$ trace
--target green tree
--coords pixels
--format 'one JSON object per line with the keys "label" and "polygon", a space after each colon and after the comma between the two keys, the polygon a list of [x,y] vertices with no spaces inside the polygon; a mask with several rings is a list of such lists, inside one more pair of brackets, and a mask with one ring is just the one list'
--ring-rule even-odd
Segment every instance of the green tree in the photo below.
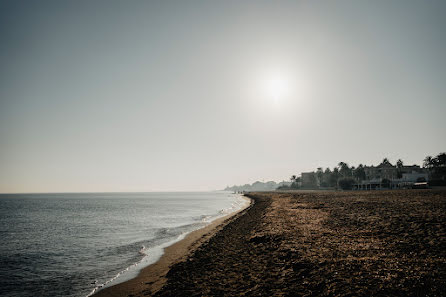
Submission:
{"label": "green tree", "polygon": [[427,156],[423,161],[423,167],[426,168],[430,169],[431,168],[434,166],[434,161],[432,157],[433,156]]}
{"label": "green tree", "polygon": [[440,153],[434,158],[433,158],[429,156],[425,158],[426,167],[428,168],[431,179],[430,183],[434,185],[438,185],[445,186],[446,184],[446,153]]}
{"label": "green tree", "polygon": [[296,176],[297,175],[293,175],[290,179],[292,182],[292,184],[290,186],[291,189],[299,189],[299,183],[301,180],[301,178]]}
{"label": "green tree", "polygon": [[330,181],[332,173],[332,171],[327,167],[324,172],[323,174],[321,186],[324,187],[328,187],[332,186]]}
{"label": "green tree", "polygon": [[436,162],[438,167],[446,167],[446,153],[439,153],[441,154],[437,155],[436,160],[437,158],[437,162]]}
{"label": "green tree", "polygon": [[384,158],[380,165],[383,166],[393,166],[388,159],[389,158]]}
{"label": "green tree", "polygon": [[354,179],[347,177],[349,178],[341,178],[339,181],[339,187],[344,190],[351,190],[353,186],[354,182],[355,183]]}
{"label": "green tree", "polygon": [[337,167],[335,167],[332,172],[330,178],[330,186],[337,188],[339,176],[339,171]]}
{"label": "green tree", "polygon": [[401,159],[398,159],[396,163],[397,171],[397,178],[402,178],[402,174],[403,162]]}
{"label": "green tree", "polygon": [[324,168],[320,167],[318,169],[317,167],[316,175],[319,182],[319,185],[323,184],[322,183],[324,172],[323,173],[323,169]]}
{"label": "green tree", "polygon": [[347,163],[343,162],[339,162],[338,166],[339,168],[339,172],[342,177],[349,177],[353,174],[351,174],[351,170],[348,165]]}
{"label": "green tree", "polygon": [[362,164],[358,164],[360,165],[354,170],[353,174],[355,178],[359,181],[365,180],[366,179],[366,175],[364,167]]}

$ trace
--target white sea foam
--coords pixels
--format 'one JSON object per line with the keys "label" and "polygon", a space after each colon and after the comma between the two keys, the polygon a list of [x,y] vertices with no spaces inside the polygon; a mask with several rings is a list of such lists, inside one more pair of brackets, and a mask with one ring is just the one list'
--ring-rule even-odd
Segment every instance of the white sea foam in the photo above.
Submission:
{"label": "white sea foam", "polygon": [[[201,224],[192,224],[188,226],[194,226],[179,235],[175,238],[169,241],[153,247],[147,248],[144,245],[139,251],[139,253],[145,256],[140,260],[116,274],[115,276],[103,283],[96,286],[87,296],[88,297],[105,288],[127,281],[136,277],[142,269],[158,261],[164,253],[164,249],[169,246],[183,239],[191,232],[204,227],[211,223],[215,220],[245,208],[249,206],[250,200],[239,194],[228,194],[228,199],[234,200],[228,208],[221,209],[216,215],[202,215],[200,220]],[[163,231],[168,231],[168,228]]]}

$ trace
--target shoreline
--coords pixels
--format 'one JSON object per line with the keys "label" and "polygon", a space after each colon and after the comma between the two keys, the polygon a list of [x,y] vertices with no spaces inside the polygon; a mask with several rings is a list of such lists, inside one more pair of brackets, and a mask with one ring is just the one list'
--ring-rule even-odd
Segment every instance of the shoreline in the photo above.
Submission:
{"label": "shoreline", "polygon": [[446,191],[422,190],[392,190],[394,191],[341,192],[260,192],[247,194],[256,201],[244,215],[226,225],[214,236],[204,243],[185,261],[173,265],[167,275],[168,281],[154,296],[159,297],[182,296],[377,296],[443,296],[446,289],[446,252],[443,247],[446,242],[445,232],[446,212]]}
{"label": "shoreline", "polygon": [[242,208],[212,221],[209,225],[189,233],[182,239],[165,248],[161,257],[155,262],[142,269],[135,278],[102,289],[89,296],[100,297],[113,297],[135,295],[143,293],[146,295],[152,295],[161,289],[167,280],[166,276],[169,271],[171,266],[185,260],[198,248],[212,237],[225,226],[246,212],[254,204],[254,200],[242,194],[241,198],[250,202]]}

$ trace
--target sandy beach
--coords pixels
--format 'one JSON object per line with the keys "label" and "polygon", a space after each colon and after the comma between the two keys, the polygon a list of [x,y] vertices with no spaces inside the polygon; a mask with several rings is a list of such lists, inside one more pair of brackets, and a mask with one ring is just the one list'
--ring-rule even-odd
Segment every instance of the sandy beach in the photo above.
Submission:
{"label": "sandy beach", "polygon": [[101,290],[93,295],[98,297],[109,296],[151,296],[161,288],[166,282],[166,276],[171,266],[187,259],[200,245],[208,240],[218,232],[226,225],[235,220],[246,212],[253,205],[253,200],[245,197],[249,203],[246,207],[215,220],[210,224],[205,227],[189,233],[183,240],[177,242],[172,245],[165,248],[164,253],[158,261],[142,269],[137,277],[127,281]]}
{"label": "sandy beach", "polygon": [[188,236],[185,240],[169,247],[161,260],[145,269],[137,279],[101,291],[96,296],[322,296],[445,296],[446,282],[446,191],[422,190],[402,191],[338,192],[287,192],[253,193],[246,195],[256,201],[253,205],[222,223],[217,222]]}
{"label": "sandy beach", "polygon": [[377,296],[444,296],[446,289],[446,191],[407,191],[271,193],[255,193],[248,195],[255,200],[254,206],[232,223],[227,225],[185,261],[174,265],[167,275],[168,283],[154,296]]}

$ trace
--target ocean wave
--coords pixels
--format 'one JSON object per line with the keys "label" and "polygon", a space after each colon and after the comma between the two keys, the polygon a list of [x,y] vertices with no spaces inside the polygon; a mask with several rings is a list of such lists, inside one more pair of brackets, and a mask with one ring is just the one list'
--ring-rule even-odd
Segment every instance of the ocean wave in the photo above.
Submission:
{"label": "ocean wave", "polygon": [[[115,276],[108,280],[104,283],[98,285],[98,281],[96,279],[93,284],[96,284],[96,286],[86,297],[92,296],[94,294],[101,289],[106,287],[116,280],[125,273],[137,267],[144,259],[143,257],[140,261],[136,262],[128,267],[124,269],[115,275]],[[139,252],[141,254],[145,256],[148,256],[145,252],[145,248],[143,245]]]}
{"label": "ocean wave", "polygon": [[229,198],[234,200],[229,207],[222,209],[216,213],[212,214],[205,214],[191,218],[195,222],[173,227],[167,227],[154,229],[153,238],[144,241],[140,241],[119,247],[117,252],[121,252],[125,250],[133,250],[136,255],[142,257],[124,269],[120,271],[114,276],[100,285],[97,280],[91,283],[96,285],[94,289],[87,295],[87,297],[91,296],[100,290],[105,288],[128,280],[133,278],[145,267],[156,262],[163,254],[165,248],[184,238],[189,233],[193,231],[204,227],[216,219],[225,216],[246,206],[250,203],[240,195],[230,195]]}

